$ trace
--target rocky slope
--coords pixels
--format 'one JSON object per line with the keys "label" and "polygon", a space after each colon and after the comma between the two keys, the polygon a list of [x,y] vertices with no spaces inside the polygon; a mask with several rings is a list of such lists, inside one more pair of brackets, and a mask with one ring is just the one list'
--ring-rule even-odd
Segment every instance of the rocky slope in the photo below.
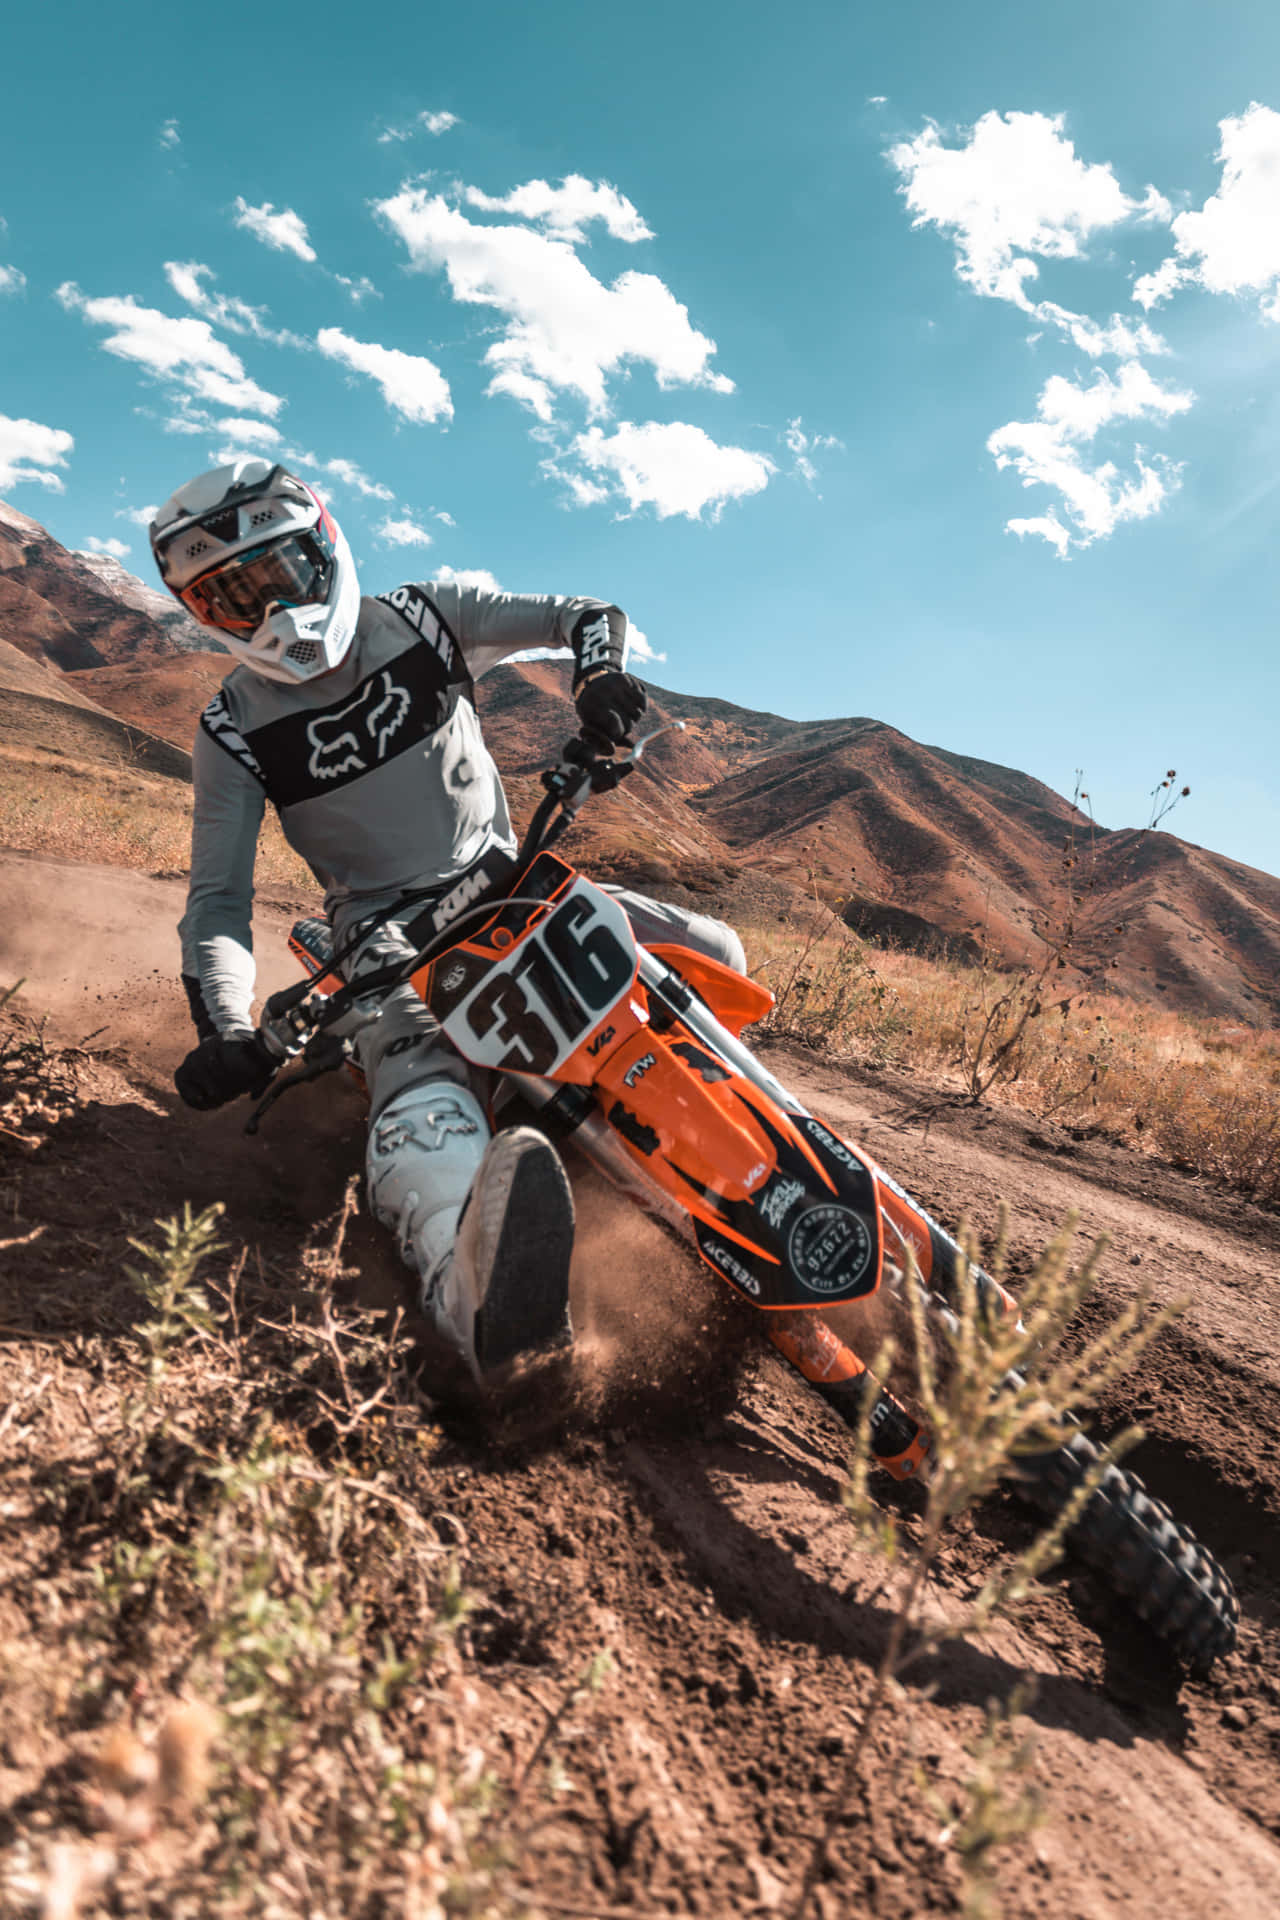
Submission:
{"label": "rocky slope", "polygon": [[70,672],[144,655],[169,654],[210,647],[210,636],[163,594],[134,579],[116,560],[66,550],[38,523],[0,501],[0,637],[35,657]]}
{"label": "rocky slope", "polygon": [[94,574],[108,594],[143,613],[158,626],[183,652],[212,650],[225,653],[209,630],[193,619],[167,590],[146,583],[128,570],[113,556],[76,550],[71,557]]}

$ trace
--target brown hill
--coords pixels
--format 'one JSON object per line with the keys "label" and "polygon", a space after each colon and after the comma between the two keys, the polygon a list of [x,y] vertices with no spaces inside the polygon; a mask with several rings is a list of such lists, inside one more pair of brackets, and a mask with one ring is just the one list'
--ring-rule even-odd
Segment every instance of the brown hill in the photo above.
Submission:
{"label": "brown hill", "polygon": [[[584,865],[656,890],[675,891],[740,919],[792,914],[815,894],[866,935],[962,958],[1035,965],[1071,931],[1061,983],[1069,989],[1088,983],[1191,1011],[1268,1024],[1280,1017],[1280,881],[1163,833],[1103,830],[1042,783],[1016,770],[920,743],[871,718],[796,721],[654,686],[650,688],[655,721],[681,720],[686,730],[656,739],[635,779],[584,817],[575,843]],[[228,663],[198,627],[196,651],[173,623],[168,600],[111,562],[67,552],[33,521],[0,505],[0,635],[49,675],[29,697],[92,706],[183,750]],[[528,813],[538,794],[536,778],[574,728],[565,665],[537,660],[499,669],[480,684],[481,713],[518,814]],[[30,725],[49,727],[49,713],[30,708]]]}
{"label": "brown hill", "polygon": [[[194,646],[210,647],[210,638],[173,603],[129,576],[115,561],[104,567],[100,556],[74,554],[60,545],[43,527],[7,504],[0,503],[0,638],[67,672],[131,659],[139,654],[177,654]],[[172,604],[177,618],[156,619],[161,603],[166,617]]]}
{"label": "brown hill", "polygon": [[[986,951],[1001,964],[1039,964],[1071,927],[1063,985],[1101,987],[1196,1012],[1267,1024],[1280,1017],[1280,880],[1160,832],[1109,831],[1090,822],[1074,805],[1025,773],[915,742],[882,723],[864,718],[802,723],[652,686],[649,690],[657,719],[682,719],[687,730],[655,742],[645,773],[627,787],[620,869],[650,846],[658,861],[671,856],[670,828],[730,911],[750,878],[790,898],[814,890],[866,935],[971,959]],[[481,683],[487,726],[502,765],[543,765],[565,735],[564,670],[549,663],[500,669]],[[659,788],[667,840],[651,820]],[[669,865],[672,879],[691,883],[678,858]]]}
{"label": "brown hill", "polygon": [[115,714],[141,725],[189,753],[199,715],[233,664],[226,653],[188,651],[168,656],[143,656],[95,668],[88,668],[67,676],[66,681]]}
{"label": "brown hill", "polygon": [[143,581],[125,568],[119,560],[110,555],[76,551],[71,557],[91,572],[112,598],[121,601],[146,615],[183,651],[214,651],[225,656],[226,652],[211,631],[196,621],[166,589]]}

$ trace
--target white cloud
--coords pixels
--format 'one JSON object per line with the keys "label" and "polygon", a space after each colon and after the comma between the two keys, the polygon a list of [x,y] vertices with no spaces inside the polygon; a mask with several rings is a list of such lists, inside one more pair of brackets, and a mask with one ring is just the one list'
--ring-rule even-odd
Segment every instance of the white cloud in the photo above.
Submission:
{"label": "white cloud", "polygon": [[179,128],[180,122],[175,118],[169,118],[163,122],[158,135],[158,144],[164,149],[172,149],[181,145],[181,138]]}
{"label": "white cloud", "polygon": [[216,292],[203,284],[216,278],[211,268],[198,262],[171,262],[165,262],[164,270],[170,285],[180,298],[214,324],[236,333],[247,334],[274,344],[305,348],[307,344],[302,338],[285,330],[274,329],[265,323],[266,309],[254,307],[241,299]]}
{"label": "white cloud", "polygon": [[36,483],[56,492],[64,491],[64,481],[54,469],[65,466],[67,457],[74,448],[74,439],[70,433],[23,418],[12,418],[0,413],[0,492],[23,483]]}
{"label": "white cloud", "polygon": [[1141,361],[1168,352],[1167,342],[1146,323],[1113,314],[1104,322],[1030,295],[1042,260],[1082,259],[1095,237],[1125,222],[1167,223],[1173,215],[1169,201],[1152,186],[1139,201],[1124,192],[1110,166],[1079,159],[1060,114],[990,112],[982,116],[959,146],[946,146],[935,126],[889,150],[916,226],[931,225],[953,238],[958,278],[981,296],[1007,301],[1094,361],[1110,356],[1121,364],[1114,379],[1100,370],[1086,386],[1054,374],[1042,387],[1034,421],[1012,421],[990,434],[987,445],[999,468],[1013,467],[1025,486],[1047,486],[1059,495],[1062,510],[1007,522],[1018,538],[1042,537],[1064,558],[1070,546],[1082,547],[1109,535],[1120,522],[1155,513],[1176,484],[1178,468],[1162,456],[1144,460],[1142,447],[1133,448],[1134,472],[1126,477],[1110,459],[1092,465],[1083,450],[1105,426],[1122,421],[1165,420],[1191,406],[1193,395],[1157,384]]}
{"label": "white cloud", "polygon": [[650,364],[661,388],[685,385],[732,391],[732,382],[709,368],[716,343],[692,327],[687,311],[656,276],[626,271],[608,287],[591,274],[566,239],[519,224],[478,224],[423,186],[406,186],[375,209],[404,242],[415,270],[444,270],[456,301],[492,308],[505,317],[504,336],[489,347],[484,359],[493,372],[488,391],[512,396],[542,420],[550,422],[558,393],[576,393],[594,418],[610,413],[605,378],[631,361]]}
{"label": "white cloud", "polygon": [[156,503],[137,508],[128,508],[118,509],[115,517],[121,518],[144,529],[149,529],[158,509]]}
{"label": "white cloud", "polygon": [[376,536],[382,544],[401,547],[430,547],[433,543],[433,536],[409,515],[396,519],[388,516],[376,530]]}
{"label": "white cloud", "polygon": [[[602,497],[607,488],[624,494],[630,512],[651,505],[660,519],[679,515],[698,520],[708,509],[713,520],[718,519],[727,501],[760,492],[777,469],[767,457],[741,448],[718,445],[700,428],[687,423],[623,422],[608,436],[597,426],[574,438],[571,455],[599,479],[585,481],[580,494],[575,490],[576,504],[590,504]],[[546,469],[572,484],[571,476],[548,461]]]}
{"label": "white cloud", "polygon": [[[211,465],[228,464],[235,458],[248,454],[269,456],[297,471],[332,478],[363,497],[389,503],[395,498],[392,489],[372,479],[354,462],[343,457],[324,458],[288,443],[273,424],[253,419],[231,417],[216,419],[203,409],[189,406],[185,411],[162,422],[165,433],[196,437],[222,435],[222,443],[210,449]],[[155,509],[125,510],[120,516],[141,525],[149,525]]]}
{"label": "white cloud", "polygon": [[1134,299],[1148,311],[1183,285],[1197,285],[1212,293],[1258,294],[1264,318],[1280,321],[1280,217],[1277,213],[1277,184],[1280,179],[1280,113],[1253,101],[1241,116],[1228,116],[1219,122],[1220,140],[1217,156],[1222,168],[1221,185],[1200,210],[1181,213],[1171,221],[1176,253],[1135,283]]}
{"label": "white cloud", "polygon": [[445,510],[433,510],[435,516],[442,524],[451,529],[456,526],[456,522],[453,516]]}
{"label": "white cloud", "polygon": [[106,351],[143,367],[158,378],[175,383],[189,393],[212,404],[272,416],[279,412],[284,400],[251,382],[239,357],[213,331],[204,319],[174,317],[140,305],[131,297],[88,298],[72,281],[58,287],[56,297],[68,311],[79,311],[89,323],[116,329],[102,343]]}
{"label": "white cloud", "polygon": [[20,292],[27,286],[26,277],[20,269],[10,266],[0,265],[0,295]]}
{"label": "white cloud", "polygon": [[1169,352],[1168,343],[1143,321],[1135,322],[1114,314],[1105,325],[1046,301],[1036,304],[1033,310],[1036,318],[1059,328],[1078,349],[1092,358],[1112,356],[1122,360],[1135,360],[1144,355],[1158,356]]}
{"label": "white cloud", "polygon": [[354,339],[335,327],[320,330],[315,341],[323,354],[357,372],[364,373],[377,383],[389,408],[408,420],[422,424],[452,418],[453,409],[449,386],[439,368],[430,359]]}
{"label": "white cloud", "polygon": [[627,643],[624,665],[631,670],[640,665],[654,663],[665,663],[668,657],[666,653],[655,650],[644,633],[637,628],[628,619]]}
{"label": "white cloud", "polygon": [[290,252],[304,262],[314,262],[318,256],[310,242],[305,222],[294,210],[285,208],[276,213],[273,203],[268,202],[256,207],[249,205],[241,195],[236,198],[235,226],[246,229],[271,249]]}
{"label": "white cloud", "polygon": [[1006,530],[1015,534],[1021,539],[1027,536],[1039,536],[1054,546],[1060,558],[1064,558],[1071,544],[1071,534],[1058,519],[1056,513],[1051,511],[1048,515],[1032,518],[1014,518],[1006,521]]}
{"label": "white cloud", "polygon": [[378,135],[378,144],[402,142],[412,138],[420,129],[437,138],[459,124],[458,116],[446,110],[437,111],[425,110],[418,114],[412,122],[406,125],[388,126]]}
{"label": "white cloud", "polygon": [[1083,258],[1094,235],[1128,220],[1166,220],[1171,212],[1168,201],[1151,186],[1140,203],[1125,195],[1109,165],[1082,162],[1063,132],[1064,115],[989,112],[978,120],[964,146],[946,147],[935,125],[889,150],[889,158],[905,182],[901,189],[916,226],[932,225],[955,241],[958,276],[978,294],[1011,302],[1027,315],[1065,334],[1076,348],[1094,358],[1109,355],[1125,360],[1168,351],[1165,341],[1146,324],[1114,315],[1104,325],[1051,301],[1033,302],[1027,289],[1040,275],[1034,255],[1055,259]]}
{"label": "white cloud", "polygon": [[332,276],[335,282],[343,287],[355,305],[360,306],[366,298],[382,298],[381,294],[372,281],[365,276],[353,278],[335,272]]}
{"label": "white cloud", "polygon": [[1110,534],[1123,521],[1145,518],[1157,511],[1177,484],[1177,468],[1161,456],[1145,462],[1140,448],[1135,453],[1136,478],[1125,478],[1111,460],[1090,467],[1081,449],[1114,420],[1163,420],[1185,411],[1194,403],[1190,393],[1159,385],[1140,364],[1126,363],[1114,379],[1099,371],[1087,387],[1055,375],[1046,382],[1038,399],[1036,421],[1009,423],[989,436],[987,445],[999,469],[1013,467],[1026,487],[1044,485],[1059,494],[1068,525],[1053,510],[1049,515],[1006,523],[1019,537],[1032,533],[1046,539],[1064,556],[1069,543],[1082,548]]}
{"label": "white cloud", "polygon": [[1137,210],[1137,217],[1140,223],[1169,225],[1173,218],[1173,208],[1171,202],[1152,185],[1148,185],[1144,197]]}
{"label": "white cloud", "polygon": [[958,253],[957,273],[978,293],[1029,307],[1023,283],[1038,277],[1034,256],[1059,259],[1080,257],[1093,234],[1128,219],[1138,206],[1121,189],[1109,165],[1082,162],[1064,133],[1064,115],[990,111],[978,120],[964,146],[947,147],[935,125],[889,150],[889,159],[906,182],[901,189],[916,227],[931,224],[953,237]]}
{"label": "white cloud", "polygon": [[465,187],[464,198],[468,204],[484,211],[512,214],[523,220],[540,225],[553,236],[577,244],[585,239],[587,227],[594,221],[602,222],[612,237],[631,243],[655,237],[631,201],[606,182],[595,183],[577,174],[566,177],[558,188],[539,178],[525,183],[504,196],[491,196],[474,187]]}
{"label": "white cloud", "polygon": [[843,449],[844,443],[834,436],[821,434],[811,435],[804,431],[801,417],[790,420],[783,435],[784,442],[793,459],[792,472],[814,491],[819,471],[811,455],[829,449]]}
{"label": "white cloud", "polygon": [[1146,310],[1161,303],[1172,295],[1183,282],[1185,270],[1174,257],[1169,257],[1157,268],[1135,280],[1133,295],[1134,300]]}
{"label": "white cloud", "polygon": [[[504,591],[494,575],[486,569],[457,569],[443,564],[433,568],[432,579],[442,584],[453,584],[461,587],[497,593]],[[554,657],[550,650],[540,650],[536,656],[512,656],[517,657]]]}
{"label": "white cloud", "polygon": [[322,471],[332,476],[364,497],[385,501],[393,501],[394,495],[391,489],[370,479],[355,463],[339,456],[326,461],[318,463]]}
{"label": "white cloud", "polygon": [[101,539],[95,536],[89,536],[86,542],[86,550],[92,553],[109,556],[121,561],[132,551],[128,544],[112,537]]}
{"label": "white cloud", "polygon": [[1141,364],[1122,365],[1114,379],[1099,370],[1086,388],[1055,374],[1045,384],[1037,407],[1041,416],[1073,439],[1092,439],[1103,426],[1116,419],[1168,418],[1188,410],[1194,401],[1193,393],[1159,385]]}
{"label": "white cloud", "polygon": [[541,469],[546,476],[560,482],[566,489],[573,504],[583,508],[602,503],[610,498],[610,486],[594,480],[571,467],[566,467],[558,457],[548,457],[541,462]]}
{"label": "white cloud", "polygon": [[232,417],[216,421],[215,430],[227,436],[240,451],[251,450],[264,453],[279,448],[282,441],[282,435],[274,425],[259,420],[236,418]]}

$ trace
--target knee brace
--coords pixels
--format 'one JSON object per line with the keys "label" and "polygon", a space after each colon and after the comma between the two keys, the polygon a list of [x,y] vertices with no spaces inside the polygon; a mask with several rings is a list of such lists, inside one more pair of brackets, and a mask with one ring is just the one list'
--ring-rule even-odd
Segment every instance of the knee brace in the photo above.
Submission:
{"label": "knee brace", "polygon": [[367,1155],[369,1205],[376,1218],[396,1234],[403,1259],[427,1282],[452,1249],[457,1221],[489,1139],[489,1127],[479,1101],[468,1089],[449,1080],[431,1080],[406,1087],[380,1109],[370,1126]]}

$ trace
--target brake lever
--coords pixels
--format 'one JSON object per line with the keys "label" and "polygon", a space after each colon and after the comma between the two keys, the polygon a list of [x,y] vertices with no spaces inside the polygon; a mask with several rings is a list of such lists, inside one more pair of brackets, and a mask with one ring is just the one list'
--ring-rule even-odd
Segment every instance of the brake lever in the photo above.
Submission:
{"label": "brake lever", "polygon": [[[624,752],[597,747],[592,739],[582,735],[565,744],[560,767],[543,774],[543,784],[551,791],[557,791],[573,812],[580,803],[572,786],[589,786],[593,793],[612,791],[638,765],[651,742],[667,732],[687,730],[685,721],[672,721],[653,729],[641,736]],[[571,771],[581,771],[581,780],[574,784],[571,779]]]}
{"label": "brake lever", "polygon": [[627,754],[613,756],[615,766],[629,769],[639,763],[649,744],[657,738],[670,731],[683,731],[687,729],[687,723],[682,720],[671,721],[649,731],[637,739]]}

